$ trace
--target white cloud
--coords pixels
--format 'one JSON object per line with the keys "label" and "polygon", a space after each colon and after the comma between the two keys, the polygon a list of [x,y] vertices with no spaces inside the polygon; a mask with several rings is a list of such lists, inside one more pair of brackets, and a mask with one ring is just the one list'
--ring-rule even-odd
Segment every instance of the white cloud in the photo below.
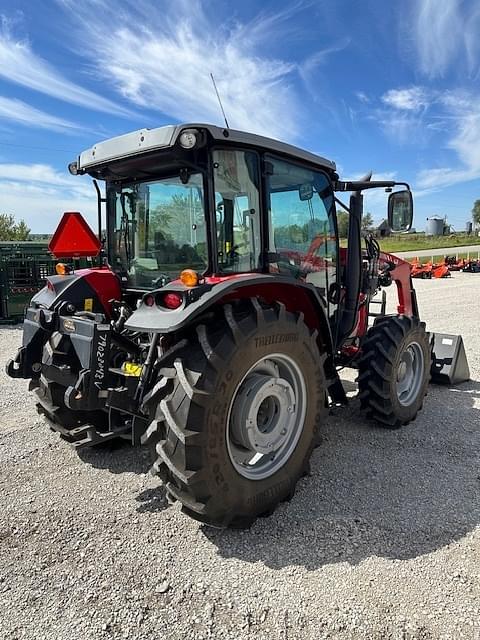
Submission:
{"label": "white cloud", "polygon": [[300,74],[306,83],[309,83],[313,73],[317,67],[321,66],[326,63],[330,55],[344,50],[351,42],[350,38],[343,37],[337,43],[316,52],[307,58],[299,67]]}
{"label": "white cloud", "polygon": [[34,233],[53,232],[57,225],[64,211],[77,210],[84,214],[94,230],[96,223],[96,198],[94,190],[87,177],[73,177],[66,173],[62,174],[49,165],[39,164],[12,164],[2,163],[0,169],[1,213],[13,214],[17,220],[24,219]]}
{"label": "white cloud", "polygon": [[73,186],[79,182],[78,178],[56,171],[52,166],[45,164],[22,164],[6,163],[0,165],[0,179],[9,179],[18,181],[35,182],[59,186]]}
{"label": "white cloud", "polygon": [[[199,2],[181,2],[157,4],[139,1],[133,10],[128,2],[117,14],[117,7],[86,0],[80,4],[71,0],[63,0],[62,4],[69,9],[76,24],[80,26],[79,41],[89,42],[83,51],[97,67],[97,73],[127,99],[140,106],[161,112],[177,120],[222,123],[222,117],[209,74],[213,72],[230,126],[290,140],[295,139],[301,131],[302,108],[292,87],[293,75],[301,73],[302,65],[263,55],[264,44],[282,37],[282,30],[289,29],[288,18],[306,4],[299,2],[276,16],[261,14],[250,24],[231,23],[218,24],[210,21]],[[319,58],[311,58],[307,68],[319,62]]]}
{"label": "white cloud", "polygon": [[395,144],[400,145],[424,143],[431,132],[426,119],[427,114],[437,98],[437,93],[420,86],[407,87],[390,89],[380,97],[381,106],[374,102],[369,98],[367,103],[362,93],[356,95],[359,100],[371,108],[365,107],[364,111],[367,118],[374,121],[383,129],[386,136]]}
{"label": "white cloud", "polygon": [[476,108],[470,112],[459,116],[458,121],[456,134],[449,143],[449,147],[454,150],[465,165],[470,168],[476,170],[480,169],[480,109],[477,105]]}
{"label": "white cloud", "polygon": [[355,94],[358,100],[363,103],[366,104],[370,103],[371,101],[370,97],[364,92],[363,91],[359,91]]}
{"label": "white cloud", "polygon": [[365,116],[380,125],[388,137],[396,144],[407,144],[421,146],[435,138],[444,150],[454,151],[454,159],[451,166],[443,162],[433,167],[424,169],[418,173],[416,185],[424,195],[430,192],[444,187],[480,178],[480,95],[471,91],[458,89],[440,91],[418,86],[391,89],[381,96],[382,107],[375,107]]}
{"label": "white cloud", "polygon": [[470,73],[475,73],[478,69],[479,63],[480,43],[479,39],[480,27],[480,6],[478,6],[478,2],[475,2],[473,6],[472,11],[468,18],[468,22],[463,34],[465,42],[466,55]]}
{"label": "white cloud", "polygon": [[399,110],[412,111],[419,111],[428,107],[430,103],[430,98],[427,91],[421,87],[415,86],[410,88],[398,89],[392,89],[385,93],[381,98],[384,103],[389,106]]}
{"label": "white cloud", "polygon": [[426,132],[422,122],[422,116],[408,111],[404,111],[393,109],[377,109],[368,117],[372,120],[378,123],[384,131],[385,135],[395,144],[399,145],[416,144],[423,143],[425,138]]}
{"label": "white cloud", "polygon": [[441,97],[441,102],[446,110],[451,123],[451,129],[453,133],[445,146],[455,152],[459,162],[457,167],[436,167],[420,171],[418,178],[418,185],[422,188],[437,188],[474,180],[480,178],[480,99],[478,95],[461,92],[450,92]]}
{"label": "white cloud", "polygon": [[478,69],[479,40],[478,35],[480,28],[480,10],[477,3],[467,3],[461,0],[412,0],[413,22],[413,31],[416,48],[416,58],[421,72],[431,78],[441,77],[445,75],[449,68],[460,61],[464,61],[470,73],[475,73]]}
{"label": "white cloud", "polygon": [[[131,112],[106,98],[82,87],[66,78],[40,56],[36,55],[27,41],[16,40],[10,33],[9,22],[5,17],[1,17],[2,27],[0,34],[0,76],[9,81],[69,103],[89,109],[124,116],[132,116]],[[84,42],[82,46],[87,46]]]}
{"label": "white cloud", "polygon": [[18,123],[25,126],[32,127],[36,127],[64,133],[72,133],[79,130],[79,126],[72,122],[52,115],[29,105],[22,101],[17,99],[12,99],[0,96],[0,118],[12,122]]}
{"label": "white cloud", "polygon": [[[378,172],[372,171],[371,181],[391,181],[396,179],[397,173],[396,171]],[[351,179],[354,181],[363,180],[370,170],[366,170],[360,173],[355,173]]]}
{"label": "white cloud", "polygon": [[460,0],[442,0],[440,8],[437,0],[421,0],[414,2],[416,16],[415,29],[416,44],[419,57],[421,71],[429,77],[442,76],[452,60],[456,56],[461,39],[462,23],[460,12]]}
{"label": "white cloud", "polygon": [[468,169],[462,170],[445,167],[443,168],[427,169],[420,171],[417,177],[417,185],[422,189],[429,190],[447,187],[460,183],[471,181],[480,177],[480,171],[472,171]]}

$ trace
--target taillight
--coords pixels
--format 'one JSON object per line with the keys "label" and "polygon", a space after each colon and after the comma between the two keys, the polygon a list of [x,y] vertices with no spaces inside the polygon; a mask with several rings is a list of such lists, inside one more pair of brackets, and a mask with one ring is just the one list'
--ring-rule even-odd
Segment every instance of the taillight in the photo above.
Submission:
{"label": "taillight", "polygon": [[173,310],[178,308],[182,305],[183,301],[183,297],[180,293],[174,292],[168,292],[163,294],[160,293],[155,296],[151,294],[147,294],[143,299],[144,304],[149,307],[157,306],[162,307]]}
{"label": "taillight", "polygon": [[170,309],[176,309],[182,305],[183,299],[179,293],[171,292],[166,294],[162,297],[161,301],[164,306]]}

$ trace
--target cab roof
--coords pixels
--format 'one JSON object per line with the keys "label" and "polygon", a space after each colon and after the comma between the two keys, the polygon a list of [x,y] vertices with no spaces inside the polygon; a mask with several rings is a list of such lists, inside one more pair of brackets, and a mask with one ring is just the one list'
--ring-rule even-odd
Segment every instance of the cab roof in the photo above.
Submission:
{"label": "cab roof", "polygon": [[139,157],[160,150],[171,148],[175,146],[180,135],[186,129],[194,129],[206,131],[214,142],[218,141],[224,144],[242,144],[289,156],[309,163],[330,171],[336,171],[335,163],[322,157],[292,145],[270,138],[251,133],[200,123],[188,123],[177,125],[169,125],[151,129],[142,129],[100,142],[80,154],[76,163],[72,163],[76,173],[98,173],[101,168],[129,158]]}

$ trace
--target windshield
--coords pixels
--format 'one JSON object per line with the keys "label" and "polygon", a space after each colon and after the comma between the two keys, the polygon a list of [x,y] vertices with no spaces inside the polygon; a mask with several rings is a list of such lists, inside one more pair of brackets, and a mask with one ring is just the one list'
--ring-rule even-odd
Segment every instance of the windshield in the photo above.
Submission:
{"label": "windshield", "polygon": [[207,266],[206,230],[204,210],[204,191],[202,174],[197,173],[189,175],[187,183],[178,176],[123,187],[115,196],[115,220],[113,232],[112,264],[129,286],[148,289],[163,286],[171,280],[178,278],[183,269],[190,268],[203,272]]}

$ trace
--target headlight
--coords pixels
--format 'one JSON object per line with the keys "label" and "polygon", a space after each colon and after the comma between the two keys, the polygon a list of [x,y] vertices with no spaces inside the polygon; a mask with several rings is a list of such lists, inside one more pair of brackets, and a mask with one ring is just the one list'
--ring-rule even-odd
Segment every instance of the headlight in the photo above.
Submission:
{"label": "headlight", "polygon": [[179,142],[181,147],[185,149],[192,149],[196,145],[198,132],[195,130],[186,130],[181,133],[179,138]]}

